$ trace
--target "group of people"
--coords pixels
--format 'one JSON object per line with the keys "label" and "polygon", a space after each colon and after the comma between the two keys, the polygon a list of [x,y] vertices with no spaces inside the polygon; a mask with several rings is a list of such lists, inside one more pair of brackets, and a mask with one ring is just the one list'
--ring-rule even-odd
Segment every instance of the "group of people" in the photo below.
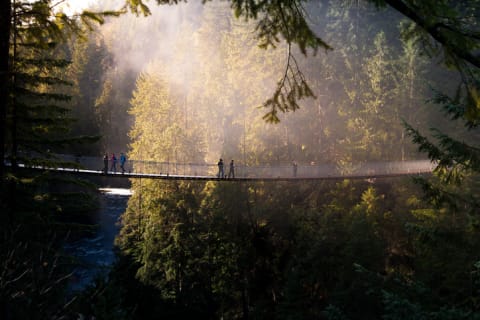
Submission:
{"label": "group of people", "polygon": [[[109,170],[109,160],[110,162],[110,171],[114,173],[116,173],[117,169],[117,162],[118,160],[115,154],[116,153],[112,153],[111,157],[108,156],[108,153],[105,153],[104,158],[103,156],[104,166],[103,170],[105,174],[108,174]],[[119,160],[120,161],[120,165],[121,173],[125,173],[125,164],[127,160],[126,155],[122,152],[121,152]]]}
{"label": "group of people", "polygon": [[224,169],[224,163],[222,158],[220,158],[218,164],[217,162],[218,168],[218,172],[217,177],[222,179],[225,178],[235,178],[235,169],[234,160],[231,160],[229,167],[229,169],[228,176],[225,176]]}
{"label": "group of people", "polygon": [[[224,163],[222,158],[220,158],[217,164],[218,165],[218,169],[217,178],[222,178],[220,179],[227,178],[235,178],[235,169],[234,160],[231,160],[229,167],[229,169],[228,176],[225,176],[224,169]],[[297,172],[298,164],[296,161],[292,161],[293,171],[293,177],[297,177]]]}

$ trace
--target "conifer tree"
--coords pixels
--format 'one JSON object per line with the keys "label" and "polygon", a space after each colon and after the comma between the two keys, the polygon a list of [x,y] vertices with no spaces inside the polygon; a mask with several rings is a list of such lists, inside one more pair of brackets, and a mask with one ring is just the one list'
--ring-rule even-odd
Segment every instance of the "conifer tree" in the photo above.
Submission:
{"label": "conifer tree", "polygon": [[[7,139],[11,126],[7,125],[8,119],[12,116],[10,112],[16,109],[12,107],[15,77],[14,60],[10,59],[11,55],[15,56],[14,47],[18,44],[19,36],[24,38],[26,46],[34,43],[38,46],[43,46],[43,50],[50,50],[49,45],[64,40],[69,34],[82,32],[80,26],[84,22],[87,26],[97,22],[102,23],[105,16],[119,15],[119,12],[107,11],[100,13],[94,13],[86,11],[76,16],[69,16],[62,12],[55,10],[56,4],[52,1],[9,1],[1,1],[0,25],[2,37],[0,46],[1,48],[0,55],[2,63],[0,67],[1,80],[0,101],[0,157],[4,160],[6,156],[12,156],[11,150],[7,150],[7,144],[11,143]],[[5,181],[5,164],[3,160],[0,165],[0,172],[3,188]]]}
{"label": "conifer tree", "polygon": [[16,170],[21,166],[66,166],[65,162],[54,157],[54,153],[59,152],[68,144],[94,141],[97,137],[77,137],[69,135],[69,126],[73,120],[69,115],[68,103],[70,98],[64,88],[70,84],[64,77],[67,64],[67,55],[60,43],[67,35],[67,30],[77,30],[74,22],[62,14],[55,15],[50,1],[16,1],[8,8],[10,29],[8,36],[7,82],[2,83],[2,94],[8,98],[2,106],[3,122],[0,126],[2,130],[2,170],[6,156],[12,171],[7,175],[2,171],[2,210],[0,231],[4,240],[0,249],[3,270],[10,270],[3,275],[1,288],[1,318],[51,318],[65,316],[67,301],[63,299],[68,270],[59,263],[58,248],[59,240],[69,228],[63,222],[77,213],[83,213],[93,207],[92,198],[85,187],[86,183],[44,173],[37,173],[26,170]]}

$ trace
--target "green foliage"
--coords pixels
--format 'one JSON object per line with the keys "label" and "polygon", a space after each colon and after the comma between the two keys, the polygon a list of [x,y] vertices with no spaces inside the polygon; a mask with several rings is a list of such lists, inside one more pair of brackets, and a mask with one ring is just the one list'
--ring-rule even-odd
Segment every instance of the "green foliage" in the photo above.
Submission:
{"label": "green foliage", "polygon": [[[70,110],[67,105],[71,99],[65,88],[72,84],[66,79],[63,72],[69,63],[64,54],[56,42],[65,39],[65,33],[62,29],[61,23],[53,22],[48,18],[53,14],[48,3],[40,2],[26,3],[20,1],[14,9],[17,14],[13,22],[12,63],[13,74],[12,79],[11,103],[7,113],[9,134],[7,138],[7,143],[9,155],[15,167],[19,158],[33,158],[52,157],[48,154],[53,151],[60,151],[67,145],[89,142],[98,138],[91,136],[68,138],[70,126],[75,120],[68,115]],[[65,22],[67,18],[62,16],[61,20]],[[70,30],[76,23],[72,21]]]}
{"label": "green foliage", "polygon": [[421,305],[387,292],[384,293],[385,314],[382,319],[393,320],[407,319],[412,320],[437,319],[440,320],[469,319],[479,319],[480,314],[454,307],[439,307],[439,309],[435,311],[427,311]]}
{"label": "green foliage", "polygon": [[289,61],[287,65],[285,73],[281,80],[277,84],[277,88],[274,93],[272,98],[268,99],[263,103],[263,107],[272,109],[262,117],[263,119],[270,123],[279,123],[278,111],[284,112],[295,111],[300,108],[298,101],[304,98],[315,97],[315,96],[312,90],[308,85],[304,76],[299,70],[298,65],[294,57],[289,54]]}
{"label": "green foliage", "polygon": [[[477,264],[478,214],[478,148],[438,130],[431,131],[436,144],[409,125],[406,130],[437,165],[441,184],[420,182],[433,207],[420,201],[415,194],[421,193],[410,185],[361,182],[275,184],[136,182],[118,242],[125,264],[113,277],[120,278],[127,271],[122,283],[99,283],[86,294],[80,314],[122,318],[147,316],[214,318],[296,318],[447,319],[478,318]],[[238,158],[249,149],[250,162],[325,159],[343,164],[353,159],[357,151],[363,161],[390,155],[406,157],[395,143],[382,155],[382,150],[389,141],[404,141],[398,121],[403,103],[407,104],[407,122],[420,120],[414,111],[424,92],[414,92],[428,64],[416,57],[419,51],[437,55],[443,50],[445,63],[462,71],[462,84],[455,98],[438,94],[433,101],[444,105],[448,116],[463,120],[470,130],[478,125],[477,74],[465,61],[477,66],[472,52],[478,49],[474,8],[467,5],[454,7],[447,1],[370,1],[378,6],[390,5],[414,21],[416,26],[403,26],[402,54],[388,48],[393,41],[381,30],[358,35],[359,25],[380,26],[388,31],[387,24],[369,24],[366,18],[373,13],[358,3],[346,12],[337,7],[325,14],[328,37],[346,35],[333,62],[319,56],[311,63],[294,59],[296,43],[300,54],[331,48],[311,30],[301,1],[229,1],[236,15],[256,23],[256,35],[261,47],[287,49],[286,68],[281,68],[282,51],[264,53],[252,67],[244,61],[256,56],[247,26],[237,26],[214,8],[207,10],[198,32],[188,25],[174,50],[175,66],[188,63],[188,38],[193,34],[220,47],[203,46],[201,50],[209,57],[201,74],[189,82],[197,91],[176,88],[168,79],[166,63],[154,61],[137,79],[130,112],[135,117],[130,158],[142,160],[209,163],[220,154]],[[68,89],[56,92],[57,85],[67,84],[60,76],[65,62],[40,53],[44,50],[53,50],[65,27],[75,31],[76,24],[62,13],[52,19],[48,1],[19,3],[31,27],[16,33],[24,45],[16,58],[16,91],[8,91],[16,101],[9,111],[11,134],[7,140],[15,160],[25,151],[49,154],[48,147],[59,150],[65,143],[84,140],[64,138],[70,120],[64,105],[55,102],[69,102]],[[95,103],[102,126],[116,121],[114,105],[127,101],[129,94],[116,100],[115,72],[110,69],[107,46],[97,41],[75,51],[78,58],[75,74],[80,94],[91,90],[79,109]],[[13,206],[8,208],[9,216],[29,222],[25,235],[55,221],[59,213],[76,211],[64,204],[78,195],[52,192],[53,181],[43,176],[22,179],[12,174],[11,181],[15,183]],[[9,264],[15,255],[6,247],[2,252],[9,273],[1,294],[16,316],[56,298],[51,290],[63,277],[27,281],[21,264]],[[254,107],[277,70],[284,70],[271,98],[263,104],[271,110],[263,119],[278,123],[283,112],[299,110],[301,98],[329,95],[305,117],[320,120],[297,129],[287,126],[271,127],[263,134],[252,110],[236,113],[232,109],[240,100]],[[28,287],[41,283],[27,294],[34,298],[38,292],[52,294],[28,301],[27,311],[19,309],[21,293],[9,284],[17,282]],[[128,1],[125,9],[144,14],[151,13],[142,1]],[[57,314],[47,306],[37,314],[44,318]],[[81,17],[103,22],[103,18],[86,11]],[[347,23],[337,30],[335,19],[344,15]],[[309,82],[319,71],[326,82]],[[108,78],[101,87],[96,84],[106,72]],[[18,260],[30,261],[25,249]],[[156,1],[160,4],[177,4],[175,0]],[[462,182],[461,189],[444,183]],[[105,148],[117,135],[113,129]],[[51,161],[39,156],[36,164]],[[249,83],[249,90],[243,91],[241,83]],[[34,233],[39,240],[45,237],[43,233]],[[311,67],[321,63],[325,70]],[[30,273],[36,278],[43,270]],[[214,32],[224,25],[224,33]]]}
{"label": "green foliage", "polygon": [[324,315],[326,319],[331,320],[348,320],[349,318],[345,316],[341,309],[338,308],[332,305],[328,305],[323,312]]}
{"label": "green foliage", "polygon": [[[421,315],[429,319],[464,316],[470,311],[455,306],[471,299],[466,267],[474,263],[468,253],[476,250],[475,238],[478,232],[470,228],[469,221],[458,216],[453,222],[447,214],[441,219],[433,215],[423,218],[412,210],[419,204],[400,204],[400,199],[409,199],[401,193],[412,186],[392,182],[373,185],[349,182],[317,185],[301,184],[296,186],[248,185],[232,185],[228,183],[184,184],[173,183],[138,185],[123,221],[122,233],[119,238],[121,251],[135,261],[137,279],[145,285],[154,287],[165,306],[158,314],[180,308],[187,314],[196,314],[201,309],[206,317],[236,317],[247,314],[262,319],[276,313],[280,319],[300,319],[323,316],[331,319],[366,318],[374,319]],[[411,290],[411,281],[423,281],[428,287]],[[453,223],[459,227],[453,233],[449,228]],[[442,272],[431,272],[432,265]]]}
{"label": "green foliage", "polygon": [[[16,1],[9,9],[13,15],[9,37],[9,80],[2,84],[2,93],[8,96],[7,102],[2,107],[2,160],[5,155],[12,165],[5,176],[2,170],[1,196],[2,210],[0,221],[2,273],[0,291],[1,317],[7,319],[57,319],[65,317],[72,301],[65,297],[66,283],[70,276],[71,266],[61,250],[62,243],[68,234],[78,232],[86,227],[78,221],[96,206],[95,195],[91,184],[84,181],[55,175],[48,172],[35,172],[28,169],[28,165],[58,166],[67,164],[54,156],[53,152],[63,151],[65,146],[75,143],[87,143],[97,139],[91,136],[69,136],[69,127],[74,120],[69,115],[70,96],[67,92],[71,82],[65,77],[65,69],[69,63],[63,48],[59,43],[66,39],[68,32],[78,30],[76,21],[60,13],[55,15],[50,1]],[[19,162],[25,165],[24,169],[19,169]]]}
{"label": "green foliage", "polygon": [[112,280],[107,280],[100,277],[95,280],[88,288],[82,291],[73,303],[71,307],[70,316],[76,318],[91,318],[109,320],[113,320],[130,319],[128,312],[124,310],[124,303],[122,299],[124,295],[122,287]]}
{"label": "green foliage", "polygon": [[[64,288],[69,275],[63,265],[65,261],[58,256],[53,242],[42,245],[35,241],[19,242],[19,239],[25,239],[25,237],[18,237],[17,233],[25,232],[20,226],[16,232],[9,232],[2,230],[2,241],[0,247],[0,253],[2,273],[0,284],[0,305],[2,305],[2,317],[6,319],[34,319],[59,318],[64,314],[64,310],[70,302],[64,299]],[[44,238],[40,237],[34,240],[45,242]]]}
{"label": "green foliage", "polygon": [[[462,97],[461,91],[457,89],[457,94],[453,98],[447,95],[440,92],[434,90],[435,95],[431,102],[435,104],[443,106],[444,111],[446,115],[450,117],[451,120],[461,120],[465,119],[465,125],[468,129],[472,129],[477,128],[479,124],[478,120],[479,116],[474,113],[470,115],[467,115],[467,110],[473,111],[477,108],[474,107],[466,108],[465,103],[461,101]],[[475,92],[466,92],[469,96],[466,100],[468,104],[474,103],[475,99],[472,95],[475,95]]]}
{"label": "green foliage", "polygon": [[[428,198],[438,206],[444,204],[456,211],[467,212],[474,215],[478,208],[479,200],[476,191],[478,186],[474,181],[480,169],[479,158],[479,149],[474,142],[474,145],[465,142],[469,132],[478,126],[472,119],[467,117],[465,113],[468,109],[466,106],[470,100],[469,90],[462,93],[457,91],[457,96],[454,100],[442,94],[437,94],[433,101],[442,105],[446,115],[450,116],[452,120],[462,122],[468,131],[461,141],[454,138],[435,128],[430,129],[431,135],[435,142],[432,141],[418,130],[407,124],[405,126],[408,134],[421,152],[427,153],[429,158],[437,164],[435,172],[439,179],[440,184],[431,183],[423,180],[419,180]],[[470,194],[465,190],[471,190]]]}
{"label": "green foliage", "polygon": [[81,146],[75,150],[68,150],[72,153],[76,153],[97,155],[106,152],[117,152],[125,151],[128,143],[128,129],[125,124],[128,120],[128,103],[134,83],[134,75],[127,75],[123,72],[116,71],[113,67],[113,58],[111,50],[101,35],[98,27],[88,33],[88,40],[77,36],[69,46],[72,57],[72,63],[68,69],[68,77],[73,80],[74,85],[70,93],[73,97],[71,105],[72,114],[77,120],[72,127],[72,133],[76,135],[91,135],[102,136],[98,144],[85,147]]}

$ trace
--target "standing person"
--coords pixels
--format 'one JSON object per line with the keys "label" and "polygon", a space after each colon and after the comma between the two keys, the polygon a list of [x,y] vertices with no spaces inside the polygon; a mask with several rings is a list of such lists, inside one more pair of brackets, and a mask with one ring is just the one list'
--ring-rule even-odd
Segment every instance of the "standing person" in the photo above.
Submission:
{"label": "standing person", "polygon": [[234,164],[234,160],[231,160],[229,168],[228,178],[235,178]]}
{"label": "standing person", "polygon": [[104,174],[108,174],[108,163],[109,161],[108,157],[108,153],[105,153],[103,158],[104,166],[104,170],[103,168]]}
{"label": "standing person", "polygon": [[292,162],[293,168],[293,177],[297,177],[297,168],[298,166],[296,161],[294,161]]}
{"label": "standing person", "polygon": [[112,162],[111,164],[111,168],[110,170],[114,172],[115,173],[116,173],[116,169],[117,159],[114,153],[112,153],[111,162]]}
{"label": "standing person", "polygon": [[220,158],[219,162],[217,163],[218,167],[218,172],[217,177],[220,178],[224,178],[224,166],[223,159]]}
{"label": "standing person", "polygon": [[124,166],[126,161],[126,157],[124,153],[122,152],[121,151],[120,160],[120,166],[122,171],[122,175],[125,171],[125,170]]}

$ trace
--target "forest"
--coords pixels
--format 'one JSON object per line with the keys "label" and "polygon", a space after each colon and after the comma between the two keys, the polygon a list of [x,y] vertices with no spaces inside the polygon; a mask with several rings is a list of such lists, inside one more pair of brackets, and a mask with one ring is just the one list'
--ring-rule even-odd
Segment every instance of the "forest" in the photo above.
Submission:
{"label": "forest", "polygon": [[[65,1],[5,1],[0,4],[0,144],[1,148],[0,283],[0,319],[404,319],[480,319],[480,27],[480,1],[416,0],[227,1],[127,0],[92,1],[79,11],[70,11]],[[96,156],[124,152],[129,160],[215,165],[220,157],[241,166],[329,164],[346,173],[356,165],[382,161],[431,160],[436,166],[433,174],[388,178],[278,181],[202,181],[131,179],[131,194],[115,242],[116,260],[107,275],[101,275],[84,290],[71,292],[68,285],[77,261],[63,250],[65,239],[82,237],[95,228],[91,215],[99,206],[99,186],[83,177],[27,168],[34,166],[52,167],[79,166],[65,161],[57,155]]]}

